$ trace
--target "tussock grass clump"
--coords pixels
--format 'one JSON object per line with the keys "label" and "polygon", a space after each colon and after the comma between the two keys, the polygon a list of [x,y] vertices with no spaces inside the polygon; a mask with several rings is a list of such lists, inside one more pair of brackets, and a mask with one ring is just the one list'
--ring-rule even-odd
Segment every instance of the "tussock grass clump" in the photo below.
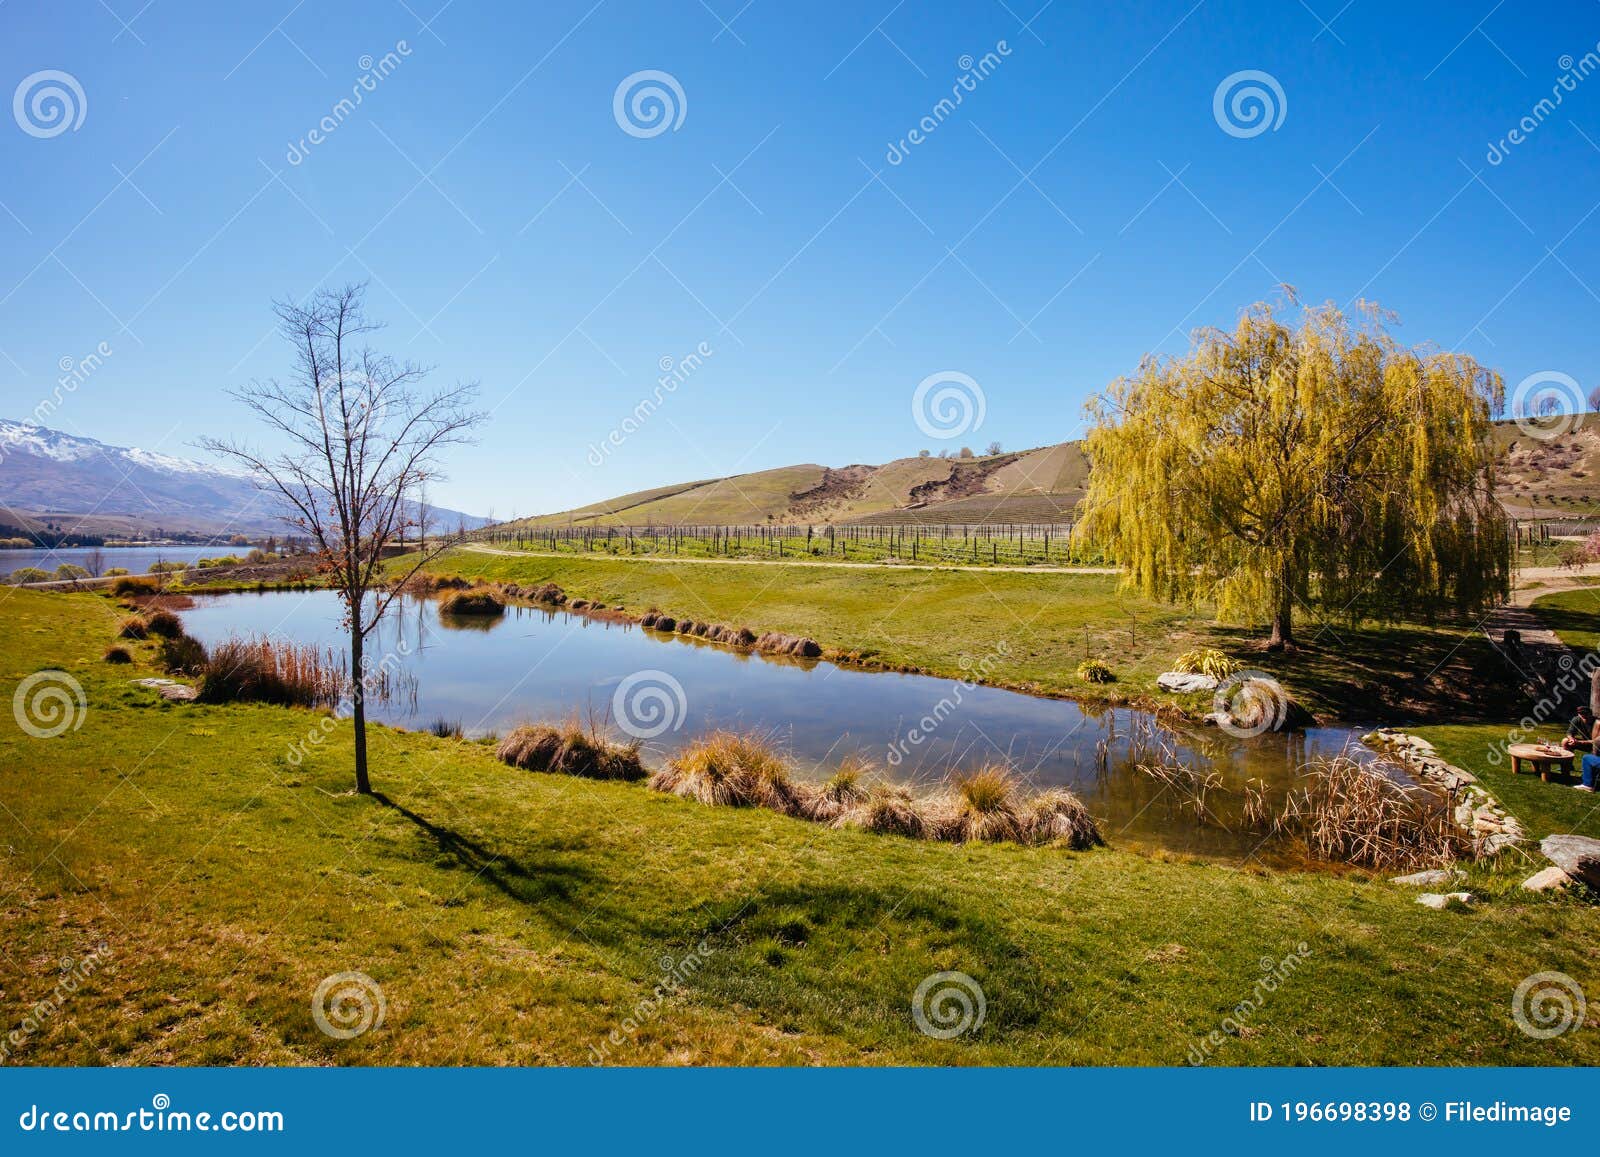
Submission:
{"label": "tussock grass clump", "polygon": [[295,706],[312,706],[337,702],[346,680],[318,648],[260,639],[228,639],[214,648],[204,662],[198,700],[205,703],[256,702]]}
{"label": "tussock grass clump", "polygon": [[519,726],[499,742],[495,754],[501,761],[520,769],[564,774],[599,780],[639,780],[646,776],[639,754],[639,743],[619,744],[573,719],[560,727],[544,724]]}
{"label": "tussock grass clump", "polygon": [[1454,861],[1462,850],[1462,835],[1452,822],[1444,801],[1430,793],[1406,791],[1378,768],[1361,764],[1343,754],[1314,761],[1308,765],[1305,786],[1291,794],[1274,827],[1302,836],[1311,855],[1319,859],[1384,870],[1434,866]]}
{"label": "tussock grass clump", "polygon": [[718,731],[687,745],[650,778],[651,788],[713,806],[762,807],[788,815],[803,814],[803,792],[794,784],[788,766],[767,741],[755,735]]}
{"label": "tussock grass clump", "polygon": [[159,583],[157,579],[144,576],[131,576],[125,575],[118,578],[111,588],[113,595],[117,597],[126,597],[156,593],[159,589]]}
{"label": "tussock grass clump", "polygon": [[197,640],[185,634],[180,634],[175,637],[163,638],[158,646],[157,661],[168,673],[183,675],[198,675],[203,673],[207,665],[208,657],[205,647]]}
{"label": "tussock grass clump", "polygon": [[1173,669],[1180,673],[1206,675],[1220,680],[1228,677],[1240,670],[1240,664],[1220,650],[1213,648],[1195,648],[1183,653],[1176,659]]}
{"label": "tussock grass clump", "polygon": [[528,592],[527,597],[536,602],[557,606],[566,603],[567,597],[561,587],[552,582],[546,582]]}
{"label": "tussock grass clump", "polygon": [[906,789],[888,783],[877,783],[868,788],[864,797],[845,810],[831,822],[834,828],[850,828],[882,834],[893,834],[917,839],[928,838],[930,827],[922,806]]}
{"label": "tussock grass clump", "polygon": [[134,615],[124,619],[120,625],[118,632],[118,638],[134,640],[143,640],[149,635],[149,628],[145,619],[141,616]]}
{"label": "tussock grass clump", "polygon": [[119,646],[111,646],[106,649],[103,657],[105,662],[113,664],[128,664],[132,662],[132,657],[126,648]]}
{"label": "tussock grass clump", "polygon": [[1104,684],[1116,681],[1116,676],[1108,664],[1099,659],[1090,659],[1082,662],[1078,665],[1077,674],[1080,680],[1093,684]]}
{"label": "tussock grass clump", "polygon": [[803,812],[806,818],[820,822],[832,822],[847,810],[865,801],[869,791],[865,779],[872,766],[860,756],[852,756],[843,761],[829,779],[804,793]]}
{"label": "tussock grass clump", "polygon": [[1096,822],[1083,803],[1071,792],[1064,789],[1050,789],[1026,799],[1019,810],[1019,821],[1023,840],[1033,844],[1059,846],[1077,851],[1105,845],[1105,841]]}
{"label": "tussock grass clump", "polygon": [[777,632],[765,632],[755,640],[756,649],[769,652],[808,658],[820,657],[823,649],[813,639]]}
{"label": "tussock grass clump", "polygon": [[506,604],[501,595],[490,588],[481,587],[447,592],[438,599],[439,614],[459,616],[498,616],[504,613]]}
{"label": "tussock grass clump", "polygon": [[1003,841],[1022,842],[1023,828],[1018,809],[1020,792],[1018,782],[1008,769],[999,765],[988,765],[975,772],[960,777],[955,781],[953,793],[935,802],[937,838],[962,842],[973,841],[996,842]]}
{"label": "tussock grass clump", "polygon": [[148,634],[169,639],[176,639],[183,635],[183,627],[181,619],[171,611],[163,608],[159,608],[150,612],[145,618],[145,625]]}

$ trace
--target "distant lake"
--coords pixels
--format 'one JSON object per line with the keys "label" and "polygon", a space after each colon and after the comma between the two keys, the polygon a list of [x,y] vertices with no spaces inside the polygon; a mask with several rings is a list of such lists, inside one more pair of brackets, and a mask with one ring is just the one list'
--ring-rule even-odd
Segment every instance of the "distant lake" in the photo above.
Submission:
{"label": "distant lake", "polygon": [[0,575],[31,566],[51,573],[61,564],[70,564],[90,569],[89,560],[98,548],[103,560],[102,570],[120,566],[132,573],[145,573],[156,562],[193,562],[203,557],[216,557],[247,552],[248,546],[207,545],[203,546],[179,545],[165,546],[101,548],[69,547],[47,550],[33,548],[0,550]]}

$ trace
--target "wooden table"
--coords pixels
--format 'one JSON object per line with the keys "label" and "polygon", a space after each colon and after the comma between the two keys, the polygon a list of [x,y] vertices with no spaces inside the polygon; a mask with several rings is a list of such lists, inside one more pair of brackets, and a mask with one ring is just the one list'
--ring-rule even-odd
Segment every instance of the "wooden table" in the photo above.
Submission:
{"label": "wooden table", "polygon": [[1519,774],[1524,763],[1529,764],[1532,771],[1537,772],[1544,782],[1549,782],[1552,771],[1565,775],[1570,774],[1576,753],[1558,746],[1541,744],[1514,744],[1507,749],[1513,774]]}

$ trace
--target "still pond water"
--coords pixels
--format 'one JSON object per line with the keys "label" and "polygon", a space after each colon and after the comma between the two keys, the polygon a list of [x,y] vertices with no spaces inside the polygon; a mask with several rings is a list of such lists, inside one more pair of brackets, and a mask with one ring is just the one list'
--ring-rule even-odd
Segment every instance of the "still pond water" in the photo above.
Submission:
{"label": "still pond water", "polygon": [[213,545],[179,545],[101,548],[67,547],[52,549],[37,549],[33,548],[0,550],[0,576],[28,566],[52,573],[61,564],[70,564],[92,570],[96,553],[100,572],[117,566],[135,574],[142,574],[158,562],[193,562],[204,557],[216,557],[247,552],[251,548],[217,544]]}
{"label": "still pond water", "polygon": [[[1309,755],[1336,753],[1355,741],[1355,732],[1332,728],[1239,741],[1213,730],[1162,733],[1189,766],[1218,776],[1207,801],[1215,820],[1197,825],[1192,807],[1136,767],[1156,725],[1148,713],[1094,707],[925,676],[855,670],[824,663],[748,654],[706,642],[544,609],[512,606],[498,619],[441,620],[430,600],[400,602],[368,646],[369,663],[393,655],[415,692],[371,708],[375,718],[417,730],[440,718],[460,723],[471,736],[506,732],[520,723],[563,720],[577,713],[615,724],[624,717],[646,735],[646,763],[652,765],[685,742],[718,728],[759,731],[777,741],[806,777],[824,778],[846,755],[862,754],[906,783],[933,788],[955,771],[1004,758],[1033,786],[1066,786],[1081,796],[1114,842],[1237,859],[1256,851],[1261,838],[1242,829],[1238,815],[1247,781],[1257,780],[1279,802]],[[341,645],[341,611],[335,594],[319,591],[201,596],[182,614],[188,631],[209,646],[232,636],[269,636],[302,644]],[[1281,859],[1270,847],[1257,854]]]}

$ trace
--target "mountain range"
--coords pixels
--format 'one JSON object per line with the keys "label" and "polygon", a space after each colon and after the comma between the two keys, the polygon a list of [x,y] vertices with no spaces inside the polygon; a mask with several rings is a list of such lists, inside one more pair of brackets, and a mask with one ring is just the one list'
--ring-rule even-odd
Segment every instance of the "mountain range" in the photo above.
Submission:
{"label": "mountain range", "polygon": [[[287,533],[280,507],[242,471],[133,447],[120,447],[28,423],[0,419],[0,521],[28,530],[47,528],[85,534],[147,537],[158,533],[261,536]],[[453,528],[462,522],[471,530],[487,520],[456,511],[429,507],[429,519],[434,525]]]}

